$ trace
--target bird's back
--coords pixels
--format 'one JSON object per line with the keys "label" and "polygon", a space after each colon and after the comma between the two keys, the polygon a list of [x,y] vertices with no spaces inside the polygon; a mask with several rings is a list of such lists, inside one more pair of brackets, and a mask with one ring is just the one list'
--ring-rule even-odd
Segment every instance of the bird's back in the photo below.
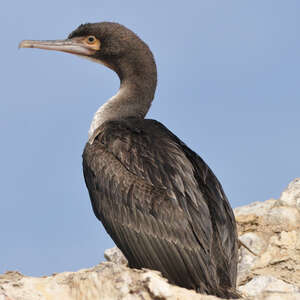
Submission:
{"label": "bird's back", "polygon": [[145,119],[128,118],[124,120],[106,122],[97,130],[98,134],[92,144],[87,143],[83,155],[83,169],[94,212],[112,238],[127,258],[131,267],[138,268],[148,268],[158,270],[173,283],[191,289],[195,289],[200,292],[225,297],[235,297],[237,258],[237,237],[235,219],[231,208],[219,182],[205,162],[159,122]]}

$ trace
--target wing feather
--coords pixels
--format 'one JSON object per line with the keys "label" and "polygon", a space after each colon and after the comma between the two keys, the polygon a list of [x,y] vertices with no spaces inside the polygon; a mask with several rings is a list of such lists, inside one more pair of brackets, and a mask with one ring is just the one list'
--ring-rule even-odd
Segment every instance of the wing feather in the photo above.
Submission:
{"label": "wing feather", "polygon": [[[234,264],[236,248],[235,244],[236,234],[235,224],[231,208],[221,186],[211,171],[203,161],[162,125],[155,120],[130,120],[104,123],[93,143],[86,145],[83,156],[83,171],[95,214],[127,258],[131,267],[157,269],[172,282],[185,287],[197,289],[202,292],[208,293],[222,285],[219,275],[226,276],[226,271],[218,270],[228,267],[228,271],[235,272]],[[232,287],[235,282],[234,278],[225,279],[225,285]]]}

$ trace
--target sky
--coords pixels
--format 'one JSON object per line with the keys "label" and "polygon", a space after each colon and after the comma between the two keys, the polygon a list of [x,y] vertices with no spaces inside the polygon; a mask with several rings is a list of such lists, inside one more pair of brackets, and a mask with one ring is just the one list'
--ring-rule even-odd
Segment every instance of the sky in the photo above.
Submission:
{"label": "sky", "polygon": [[220,180],[232,206],[235,207],[272,198],[278,198],[289,182],[300,175],[299,143],[300,88],[300,2],[296,0],[284,1],[275,0],[255,1],[221,0],[161,1],[120,0],[26,1],[11,0],[0,5],[0,31],[1,35],[0,76],[1,89],[0,124],[1,137],[0,158],[0,274],[8,270],[17,270],[27,275],[39,276],[91,267],[103,260],[103,251],[115,245],[93,213],[82,173],[82,153],[93,114],[103,103],[117,92],[119,85],[118,77],[110,69],[68,54],[32,49],[18,49],[18,43],[24,39],[63,39],[79,25],[86,22],[113,21],[121,23],[136,32],[152,48],[158,67],[158,89],[148,117],[159,120],[205,160]]}

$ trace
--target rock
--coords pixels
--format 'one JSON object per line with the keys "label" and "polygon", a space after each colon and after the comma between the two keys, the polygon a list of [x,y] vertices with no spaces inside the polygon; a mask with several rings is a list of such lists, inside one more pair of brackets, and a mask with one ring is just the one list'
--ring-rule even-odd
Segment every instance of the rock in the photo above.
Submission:
{"label": "rock", "polygon": [[273,231],[275,231],[279,232],[283,230],[292,230],[300,226],[300,214],[298,210],[296,208],[292,207],[281,206],[279,207],[274,207],[273,209],[269,210],[265,217],[265,223],[269,226],[273,226]]}
{"label": "rock", "polygon": [[[238,226],[239,237],[242,242],[258,255],[254,255],[242,246],[239,251],[238,278],[239,291],[248,299],[255,300],[274,300],[278,299],[291,300],[300,299],[300,212],[299,208],[300,198],[300,178],[294,180],[282,194],[279,200],[271,199],[264,202],[257,202],[235,209],[235,214]],[[215,300],[219,298],[213,296],[201,295],[189,290],[169,284],[158,272],[144,269],[140,270],[131,269],[127,267],[127,260],[117,248],[105,250],[105,257],[109,262],[104,262],[93,268],[81,270],[74,272],[66,272],[54,275],[37,278],[25,276],[17,272],[8,272],[0,276],[0,300],[88,300],[92,299],[107,300],[136,300],[141,299],[148,300],[152,299],[169,300]]]}
{"label": "rock", "polygon": [[149,271],[144,274],[143,274],[142,278],[147,281],[149,290],[152,294],[154,297],[161,298],[167,298],[172,296],[173,294],[171,290],[170,285],[165,281],[161,280],[161,278],[159,272],[156,273],[151,271]]}
{"label": "rock", "polygon": [[105,250],[104,255],[104,256],[107,260],[108,261],[113,262],[117,264],[121,264],[126,265],[128,264],[128,262],[126,258],[123,254],[117,247],[113,247],[113,248]]}
{"label": "rock", "polygon": [[300,289],[297,287],[293,285],[286,283],[283,281],[273,277],[269,276],[257,276],[245,285],[240,287],[239,290],[248,296],[256,296],[262,293],[263,292],[268,293],[272,292],[289,293],[299,293]]}
{"label": "rock", "polygon": [[297,207],[300,211],[300,178],[296,178],[288,185],[287,189],[283,191],[278,201],[279,201],[280,204],[284,206],[288,206]]}
{"label": "rock", "polygon": [[[240,239],[255,252],[259,252],[258,258],[254,256],[245,249],[241,248],[239,253],[238,278],[239,285],[245,285],[258,275],[265,276],[270,276],[291,284],[300,288],[300,215],[296,205],[292,206],[292,203],[296,203],[299,191],[299,178],[290,183],[287,189],[283,192],[280,200],[273,199],[263,202],[258,202],[242,207],[235,209],[236,220],[237,220]],[[287,203],[281,200],[288,198]]]}
{"label": "rock", "polygon": [[214,300],[218,299],[217,297],[202,295],[186,289],[171,285],[156,271],[131,269],[123,265],[110,262],[104,262],[93,268],[89,269],[80,270],[76,272],[67,272],[40,278],[29,277],[18,274],[7,274],[1,275],[0,284],[0,300],[97,300],[111,300],[115,299],[122,300],[149,300],[153,299],[168,300],[176,299],[187,300]]}
{"label": "rock", "polygon": [[259,297],[256,297],[252,298],[251,296],[251,299],[256,300],[254,299],[261,300],[299,300],[300,298],[300,294],[298,293],[278,293],[274,292],[274,293],[263,292]]}
{"label": "rock", "polygon": [[269,210],[273,208],[277,201],[278,200],[273,199],[269,199],[269,200],[262,202],[254,202],[248,205],[235,208],[234,211],[236,217],[243,216],[249,216],[253,215],[258,216],[262,216],[266,214]]}
{"label": "rock", "polygon": [[267,246],[266,242],[263,236],[258,234],[259,233],[248,232],[239,237],[240,241],[241,241],[250,249],[254,252],[257,256],[254,255],[245,248],[241,247],[240,251],[239,252],[238,275],[238,285],[240,285],[247,281],[251,271],[251,266],[259,259],[259,255]]}

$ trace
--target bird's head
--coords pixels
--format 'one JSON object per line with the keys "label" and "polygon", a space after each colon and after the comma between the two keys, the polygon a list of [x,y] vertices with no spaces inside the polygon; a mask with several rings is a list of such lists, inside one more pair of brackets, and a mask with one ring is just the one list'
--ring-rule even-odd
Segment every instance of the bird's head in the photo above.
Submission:
{"label": "bird's head", "polygon": [[138,69],[133,66],[143,64],[143,60],[147,57],[154,61],[152,54],[147,45],[134,33],[122,25],[110,22],[103,22],[99,23],[89,23],[81,25],[69,35],[67,39],[63,40],[47,40],[43,41],[25,40],[20,43],[19,48],[35,48],[60,51],[74,54],[83,57],[88,58],[103,64],[117,72],[121,78],[122,77],[123,69]]}

